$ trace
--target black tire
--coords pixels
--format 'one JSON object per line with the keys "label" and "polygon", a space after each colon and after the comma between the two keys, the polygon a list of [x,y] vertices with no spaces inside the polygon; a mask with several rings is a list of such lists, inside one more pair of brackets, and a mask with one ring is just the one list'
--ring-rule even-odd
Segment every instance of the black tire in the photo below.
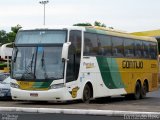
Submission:
{"label": "black tire", "polygon": [[143,100],[146,96],[146,94],[148,90],[148,86],[146,81],[145,80],[141,89],[141,97]]}
{"label": "black tire", "polygon": [[126,94],[125,97],[126,100],[132,100],[133,98],[133,94]]}
{"label": "black tire", "polygon": [[111,96],[107,96],[109,97],[105,97],[97,98],[95,99],[96,103],[102,103],[100,104],[105,103],[112,101],[111,100]]}
{"label": "black tire", "polygon": [[85,103],[89,103],[91,99],[91,89],[88,84],[86,84],[83,91],[83,102]]}
{"label": "black tire", "polygon": [[141,86],[139,82],[136,82],[135,89],[135,91],[133,95],[133,99],[137,100],[140,99],[141,95]]}

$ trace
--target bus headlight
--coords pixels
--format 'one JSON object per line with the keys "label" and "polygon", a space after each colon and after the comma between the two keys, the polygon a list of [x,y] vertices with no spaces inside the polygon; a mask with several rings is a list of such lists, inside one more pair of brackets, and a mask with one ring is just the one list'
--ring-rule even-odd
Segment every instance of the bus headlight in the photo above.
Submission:
{"label": "bus headlight", "polygon": [[18,84],[14,83],[10,83],[10,86],[13,88],[20,88]]}
{"label": "bus headlight", "polygon": [[59,83],[61,84],[55,84],[50,86],[50,89],[56,89],[63,88],[64,87],[64,83]]}

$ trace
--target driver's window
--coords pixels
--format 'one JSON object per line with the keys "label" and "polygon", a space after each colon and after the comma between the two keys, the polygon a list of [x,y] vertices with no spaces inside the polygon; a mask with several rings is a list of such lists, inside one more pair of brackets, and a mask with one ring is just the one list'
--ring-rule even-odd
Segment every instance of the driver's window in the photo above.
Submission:
{"label": "driver's window", "polygon": [[74,31],[70,31],[70,40],[71,44],[69,48],[68,58],[69,60],[67,64],[67,71],[66,82],[70,82],[78,79],[79,70],[80,66],[81,50],[81,31],[76,31],[76,30]]}

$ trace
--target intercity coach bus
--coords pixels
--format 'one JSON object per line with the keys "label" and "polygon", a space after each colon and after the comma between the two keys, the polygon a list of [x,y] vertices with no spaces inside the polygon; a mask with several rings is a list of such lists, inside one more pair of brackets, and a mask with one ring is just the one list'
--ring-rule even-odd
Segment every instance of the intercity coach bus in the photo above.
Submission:
{"label": "intercity coach bus", "polygon": [[89,102],[92,99],[117,95],[122,95],[136,99],[144,98],[147,92],[157,90],[158,86],[158,51],[157,42],[154,38],[148,37],[142,37],[136,36],[111,29],[95,27],[78,27],[75,26],[71,27],[50,28],[28,29],[20,29],[16,37],[12,58],[11,73],[12,80],[11,85],[11,95],[14,100],[48,101],[64,101],[81,99],[85,102]]}

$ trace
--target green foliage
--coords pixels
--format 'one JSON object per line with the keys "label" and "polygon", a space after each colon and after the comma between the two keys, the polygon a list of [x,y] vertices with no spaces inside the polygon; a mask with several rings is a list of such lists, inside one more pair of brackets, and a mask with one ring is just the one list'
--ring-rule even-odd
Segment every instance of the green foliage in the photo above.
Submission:
{"label": "green foliage", "polygon": [[0,64],[0,68],[7,67],[7,64],[3,63],[4,64]]}
{"label": "green foliage", "polygon": [[107,26],[103,23],[96,21],[94,22],[94,26],[105,27]]}
{"label": "green foliage", "polygon": [[72,25],[74,26],[92,26],[92,24],[90,23],[78,23],[76,24]]}
{"label": "green foliage", "polygon": [[16,33],[12,32],[8,32],[10,33],[7,33],[8,40],[7,43],[14,42],[16,35]]}
{"label": "green foliage", "polygon": [[93,26],[106,27],[106,25],[105,24],[98,21],[95,21],[93,25],[90,23],[79,23],[72,25],[75,26]]}
{"label": "green foliage", "polygon": [[2,30],[0,30],[0,44],[3,44],[8,40],[6,31]]}
{"label": "green foliage", "polygon": [[12,32],[17,34],[18,30],[22,28],[21,25],[17,24],[19,25],[17,25],[13,27],[11,27],[11,30]]}
{"label": "green foliage", "polygon": [[7,33],[6,31],[2,30],[0,30],[0,43],[3,44],[11,42],[14,42],[16,35],[19,29],[22,28],[19,24],[13,27],[11,27],[11,32]]}

